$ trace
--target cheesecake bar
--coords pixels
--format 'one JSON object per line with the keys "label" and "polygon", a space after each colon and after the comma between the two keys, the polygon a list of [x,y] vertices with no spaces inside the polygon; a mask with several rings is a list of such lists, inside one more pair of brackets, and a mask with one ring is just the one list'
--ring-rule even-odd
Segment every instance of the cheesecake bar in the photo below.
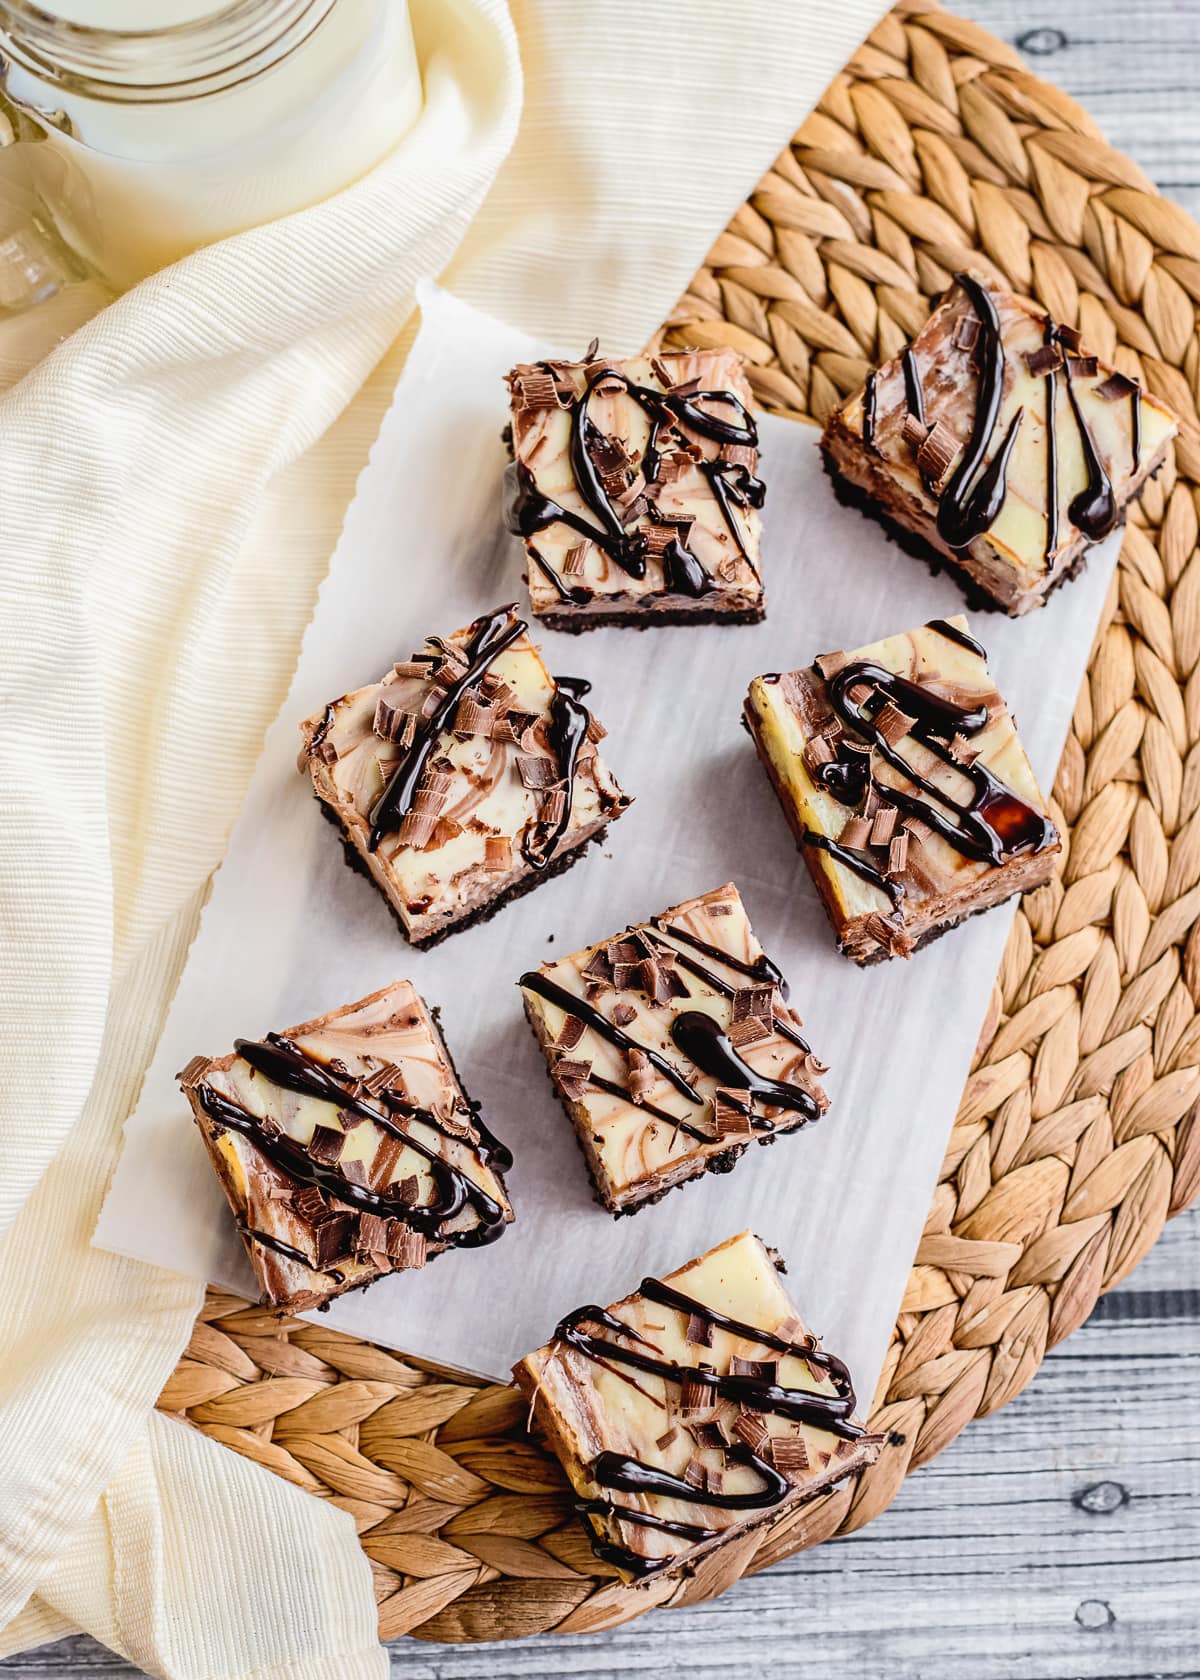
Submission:
{"label": "cheesecake bar", "polygon": [[614,1215],[633,1211],[707,1171],[729,1171],[752,1142],[767,1143],[816,1119],[829,1106],[819,1078],[827,1070],[814,1056],[787,1001],[787,983],[761,948],[735,885],[728,884],[520,977],[526,1013],[548,1063],[552,1079],[576,1131],[600,1202]]}
{"label": "cheesecake bar", "polygon": [[316,795],[342,832],[348,859],[376,883],[412,944],[426,947],[450,932],[492,915],[502,904],[567,866],[630,804],[596,749],[605,731],[582,702],[589,686],[578,679],[551,678],[515,609],[505,606],[446,637],[430,636],[418,650],[371,683],[334,701],[302,724],[301,765],[311,776]]}
{"label": "cheesecake bar", "polygon": [[574,631],[603,626],[759,620],[765,610],[759,558],[759,514],[764,492],[757,472],[759,436],[750,410],[751,394],[739,355],[729,350],[696,350],[617,361],[596,357],[593,347],[583,362],[548,361],[515,367],[509,375],[512,461],[506,479],[505,510],[508,527],[524,539],[532,612],[551,628]]}
{"label": "cheesecake bar", "polygon": [[1076,329],[1055,323],[1045,312],[1003,291],[981,274],[960,273],[909,348],[869,376],[864,387],[831,413],[821,438],[825,461],[841,496],[877,518],[913,553],[958,575],[976,604],[996,605],[1015,617],[1041,605],[1054,587],[1080,570],[1089,548],[1123,522],[1129,504],[1161,465],[1178,424],[1168,407],[1134,381],[1089,352]]}
{"label": "cheesecake bar", "polygon": [[512,1164],[510,1152],[492,1136],[463,1091],[432,1013],[410,983],[403,980],[352,1004],[260,1041],[237,1039],[233,1053],[219,1058],[195,1056],[178,1077],[233,1212],[265,1300],[292,1311],[307,1311],[394,1270],[416,1269],[448,1248],[478,1247],[496,1240],[513,1217],[502,1175]]}
{"label": "cheesecake bar", "polygon": [[757,1237],[745,1231],[661,1279],[646,1277],[637,1291],[609,1307],[581,1306],[559,1323],[551,1341],[514,1367],[514,1380],[531,1402],[531,1423],[558,1458],[576,1494],[594,1551],[628,1582],[685,1569],[714,1548],[782,1515],[875,1459],[881,1438],[867,1435],[857,1418],[851,1377],[842,1361],[824,1351],[797,1315],[769,1252]]}
{"label": "cheesecake bar", "polygon": [[756,677],[745,702],[745,720],[822,898],[843,952],[860,964],[910,952],[965,918],[1050,879],[1061,844],[1010,714],[988,672],[986,655],[960,615],[847,652],[822,656],[808,669]]}

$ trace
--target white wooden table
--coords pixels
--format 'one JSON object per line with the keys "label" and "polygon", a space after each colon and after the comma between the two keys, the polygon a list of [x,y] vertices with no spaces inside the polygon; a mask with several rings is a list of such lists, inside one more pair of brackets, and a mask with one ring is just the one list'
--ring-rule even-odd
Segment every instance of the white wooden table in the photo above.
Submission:
{"label": "white wooden table", "polygon": [[[788,1561],[707,1605],[648,1618],[611,1634],[477,1647],[435,1647],[407,1640],[393,1648],[393,1674],[409,1680],[495,1680],[688,1673],[690,1680],[727,1680],[743,1675],[793,1680],[836,1674],[853,1680],[1200,1680],[1200,1208],[1178,1218],[1132,1280],[1102,1301],[1086,1327],[1049,1355],[1033,1385],[996,1418],[969,1427],[934,1464],[908,1480],[891,1510],[861,1535]],[[1200,0],[957,0],[957,8],[1024,50],[1036,70],[1074,94],[1164,190],[1200,217]],[[82,1680],[137,1672],[84,1637],[0,1663],[0,1680]]]}

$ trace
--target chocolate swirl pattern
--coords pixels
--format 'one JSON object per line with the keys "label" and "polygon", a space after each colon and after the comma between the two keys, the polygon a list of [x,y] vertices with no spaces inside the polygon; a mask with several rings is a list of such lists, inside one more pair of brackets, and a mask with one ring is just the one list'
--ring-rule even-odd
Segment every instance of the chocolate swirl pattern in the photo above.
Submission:
{"label": "chocolate swirl pattern", "polygon": [[[759,1241],[747,1232],[665,1280],[645,1277],[634,1295],[612,1307],[582,1306],[562,1318],[548,1346],[519,1365],[514,1372],[558,1444],[556,1407],[567,1408],[572,1439],[596,1443],[591,1458],[566,1463],[597,1552],[630,1579],[642,1579],[684,1562],[694,1550],[730,1537],[747,1524],[835,1479],[874,1446],[855,1417],[854,1388],[844,1363],[820,1348],[796,1318]],[[766,1323],[753,1323],[724,1308],[725,1293],[759,1308]],[[610,1433],[609,1406],[619,1406],[619,1421]],[[647,1531],[655,1537],[649,1545],[636,1538]]]}
{"label": "chocolate swirl pattern", "polygon": [[783,976],[758,945],[735,889],[726,887],[624,931],[620,936],[520,976],[526,1007],[587,1156],[599,1194],[612,1212],[635,1206],[721,1159],[729,1163],[756,1136],[767,1138],[817,1120],[827,1104],[817,1079],[819,1066],[786,1001]]}
{"label": "chocolate swirl pattern", "polygon": [[269,1298],[282,1302],[321,1297],[370,1282],[384,1270],[423,1265],[427,1254],[495,1242],[512,1216],[502,1178],[513,1159],[462,1092],[431,1021],[409,983],[404,982],[288,1034],[270,1033],[265,1040],[237,1040],[233,1054],[216,1062],[197,1057],[180,1078]]}

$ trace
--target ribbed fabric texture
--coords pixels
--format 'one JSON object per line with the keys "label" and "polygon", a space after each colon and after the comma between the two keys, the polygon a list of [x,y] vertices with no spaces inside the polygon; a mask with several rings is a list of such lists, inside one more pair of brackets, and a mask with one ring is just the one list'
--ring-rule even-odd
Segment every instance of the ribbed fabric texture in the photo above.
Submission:
{"label": "ribbed fabric texture", "polygon": [[437,275],[476,304],[557,341],[639,345],[679,295],[715,235],[882,9],[877,0],[660,0],[526,1],[509,12],[499,0],[412,0],[426,99],[419,123],[390,159],[328,203],[200,252],[136,288],[12,383],[92,302],[86,287],[0,333],[0,484],[5,515],[0,590],[0,667],[6,715],[0,755],[0,1653],[84,1627],[155,1676],[271,1679],[382,1676],[369,1571],[346,1516],[149,1409],[189,1337],[200,1287],[87,1246],[121,1136],[266,725],[282,700],[326,560],[404,356],[418,278]]}

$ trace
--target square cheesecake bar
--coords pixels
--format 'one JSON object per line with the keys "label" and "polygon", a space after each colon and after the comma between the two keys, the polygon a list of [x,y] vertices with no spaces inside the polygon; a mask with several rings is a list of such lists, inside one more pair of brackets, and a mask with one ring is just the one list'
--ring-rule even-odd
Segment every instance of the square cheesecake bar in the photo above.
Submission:
{"label": "square cheesecake bar", "polygon": [[585,1155],[599,1201],[614,1215],[633,1211],[707,1171],[729,1171],[753,1141],[767,1143],[818,1118],[828,1105],[819,1077],[828,1070],[815,1058],[786,999],[786,982],[761,948],[735,886],[728,884],[520,977],[526,1012]]}
{"label": "square cheesecake bar", "polygon": [[740,357],[728,350],[699,350],[613,361],[590,354],[582,363],[550,361],[516,367],[509,375],[513,460],[506,479],[505,521],[524,540],[532,612],[555,629],[574,631],[600,626],[759,620],[765,611],[759,556],[759,512],[765,490],[757,474],[758,434],[750,409],[751,395]]}
{"label": "square cheesecake bar", "polygon": [[840,495],[880,520],[909,551],[957,574],[973,597],[1018,616],[1044,603],[1052,589],[1080,569],[1089,548],[1123,522],[1129,504],[1161,464],[1178,424],[1168,408],[1134,381],[1088,352],[1076,330],[1056,323],[1045,313],[1003,291],[981,274],[960,273],[909,348],[869,376],[865,386],[833,412],[824,429],[821,448]]}
{"label": "square cheesecake bar", "polygon": [[843,952],[859,963],[903,955],[972,914],[1049,880],[1062,845],[1007,708],[991,680],[983,648],[970,635],[961,615],[845,653],[822,656],[808,669],[758,677],[750,686],[744,717],[823,900]]}
{"label": "square cheesecake bar", "polygon": [[178,1077],[232,1210],[265,1300],[293,1311],[307,1311],[394,1270],[417,1268],[449,1247],[477,1247],[497,1239],[513,1216],[503,1180],[512,1156],[489,1132],[458,1080],[433,1014],[409,982],[401,981],[354,1003],[259,1041],[237,1040],[233,1053],[217,1058],[196,1055]]}
{"label": "square cheesecake bar", "polygon": [[595,1552],[629,1581],[687,1568],[706,1553],[789,1510],[874,1460],[880,1443],[857,1421],[851,1374],[803,1327],[768,1251],[757,1237],[745,1231],[663,1278],[645,1277],[637,1291],[607,1308],[582,1306],[560,1322],[551,1341],[514,1367],[514,1380],[531,1402],[531,1420],[558,1458],[576,1494]]}
{"label": "square cheesecake bar", "polygon": [[494,914],[501,905],[568,866],[630,804],[596,749],[605,731],[581,701],[589,686],[576,678],[551,678],[515,609],[505,606],[446,637],[430,636],[419,650],[373,682],[330,703],[303,723],[301,762],[327,812],[341,829],[349,861],[375,881],[413,945],[428,946],[448,933]]}

